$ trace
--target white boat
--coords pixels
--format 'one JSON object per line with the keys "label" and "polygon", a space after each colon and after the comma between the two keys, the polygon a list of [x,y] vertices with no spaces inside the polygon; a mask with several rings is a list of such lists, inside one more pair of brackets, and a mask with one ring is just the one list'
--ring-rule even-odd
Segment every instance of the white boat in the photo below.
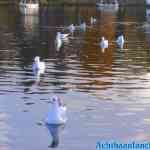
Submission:
{"label": "white boat", "polygon": [[39,4],[38,0],[21,0],[19,3],[19,8],[22,14],[29,15],[33,15],[38,14],[39,8]]}
{"label": "white boat", "polygon": [[111,11],[117,11],[119,7],[119,4],[117,0],[115,0],[109,3],[107,3],[102,0],[99,1],[101,2],[97,2],[96,5],[98,9],[98,10]]}

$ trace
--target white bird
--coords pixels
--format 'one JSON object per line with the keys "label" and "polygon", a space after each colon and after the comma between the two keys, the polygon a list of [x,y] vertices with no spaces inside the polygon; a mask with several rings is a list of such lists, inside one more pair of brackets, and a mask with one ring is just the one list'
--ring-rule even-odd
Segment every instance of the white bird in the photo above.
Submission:
{"label": "white bird", "polygon": [[86,29],[86,23],[84,21],[81,25],[80,23],[80,30],[85,31]]}
{"label": "white bird", "polygon": [[90,20],[91,25],[95,24],[96,22],[96,18],[95,17],[91,17]]}
{"label": "white bird", "polygon": [[149,23],[150,21],[150,9],[146,9],[146,18]]}
{"label": "white bird", "polygon": [[75,30],[75,27],[72,23],[68,28],[71,34],[72,33],[73,34]]}
{"label": "white bird", "polygon": [[101,39],[100,45],[101,49],[109,48],[108,47],[108,40],[106,40],[103,36]]}
{"label": "white bird", "polygon": [[61,104],[60,99],[56,96],[54,96],[52,97],[51,106],[47,116],[46,121],[47,124],[65,124],[67,120],[66,113],[67,108]]}
{"label": "white bird", "polygon": [[62,32],[57,32],[56,39],[60,39],[66,41],[64,40],[68,40],[68,36],[71,34],[67,33],[69,34],[60,33]]}
{"label": "white bird", "polygon": [[39,55],[38,57],[37,55],[34,59],[34,61],[32,65],[32,69],[34,72],[39,71],[41,72],[39,73],[44,73],[45,71],[46,66],[45,68],[45,62],[41,62],[40,59]]}
{"label": "white bird", "polygon": [[116,41],[117,45],[121,48],[123,48],[124,42],[125,42],[124,37],[125,36],[122,35],[118,36]]}

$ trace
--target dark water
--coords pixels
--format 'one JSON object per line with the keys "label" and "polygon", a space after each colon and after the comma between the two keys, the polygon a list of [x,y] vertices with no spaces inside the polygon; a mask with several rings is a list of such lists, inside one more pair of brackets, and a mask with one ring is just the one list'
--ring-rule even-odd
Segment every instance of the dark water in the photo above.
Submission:
{"label": "dark water", "polygon": [[[49,132],[51,130],[45,126],[44,121],[48,108],[50,97],[54,95],[61,97],[68,108],[68,121],[65,127],[59,129],[55,129],[59,142],[56,149],[67,150],[83,150],[87,149],[94,150],[96,145],[97,141],[121,141],[126,143],[130,141],[144,142],[150,140],[150,66],[150,25],[146,17],[146,8],[142,7],[129,7],[121,8],[117,11],[104,11],[98,10],[94,7],[69,7],[71,6],[59,7],[41,8],[38,16],[23,16],[15,6],[0,5],[0,10],[0,150],[43,150],[50,149],[52,138]],[[74,35],[69,37],[69,42],[64,44],[65,45],[57,52],[54,44],[55,36],[57,31],[67,31],[66,28],[72,23],[79,25],[83,19],[88,25],[86,32],[76,31]],[[35,55],[39,55],[46,63],[46,71],[44,75],[40,76],[34,76],[31,69],[32,60]],[[116,48],[115,39],[120,31],[124,34],[126,41],[124,49]],[[109,43],[109,48],[102,52],[99,46],[100,36],[108,37]],[[94,16],[98,19],[96,25],[90,26],[90,16]]]}

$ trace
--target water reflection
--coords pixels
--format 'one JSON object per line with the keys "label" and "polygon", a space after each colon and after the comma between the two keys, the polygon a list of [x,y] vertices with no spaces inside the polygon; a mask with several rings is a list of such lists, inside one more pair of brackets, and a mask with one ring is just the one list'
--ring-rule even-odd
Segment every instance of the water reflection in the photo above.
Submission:
{"label": "water reflection", "polygon": [[47,129],[48,129],[50,134],[52,137],[52,141],[50,146],[51,148],[55,148],[58,147],[58,146],[60,142],[60,134],[62,131],[63,129],[64,131],[65,125],[50,125],[46,124]]}
{"label": "water reflection", "polygon": [[27,76],[25,76],[23,82],[20,84],[24,86],[24,92],[27,93],[36,93],[38,92],[38,88],[41,86],[44,81],[44,76],[43,72],[40,71],[42,70],[38,70],[34,71],[28,72],[28,76],[26,73]]}
{"label": "water reflection", "polygon": [[40,79],[40,77],[43,73],[44,74],[45,71],[43,70],[33,70],[33,74],[36,78],[36,82],[37,80],[39,83]]}
{"label": "water reflection", "polygon": [[27,93],[31,93],[36,90],[38,85],[39,85],[39,81],[33,80],[26,80],[28,81],[24,81],[23,84],[25,87],[24,92]]}
{"label": "water reflection", "polygon": [[[74,7],[72,9],[65,7],[61,7],[47,8],[42,8],[39,16],[19,16],[20,21],[17,27],[19,27],[19,31],[17,34],[7,33],[2,34],[3,38],[1,39],[11,38],[9,39],[16,38],[17,40],[12,42],[18,44],[13,57],[21,57],[17,63],[27,67],[30,64],[32,56],[38,54],[44,58],[49,58],[47,63],[49,64],[48,70],[48,75],[47,80],[56,86],[58,81],[62,89],[67,89],[71,87],[77,87],[74,89],[78,90],[81,88],[77,85],[82,85],[82,89],[88,89],[92,82],[93,86],[93,92],[95,88],[103,88],[98,84],[103,83],[109,86],[113,82],[105,80],[101,80],[100,76],[101,77],[109,77],[113,74],[112,69],[113,64],[118,58],[125,59],[135,59],[133,54],[139,55],[129,50],[135,47],[140,49],[140,47],[145,46],[142,39],[145,35],[140,31],[135,32],[133,29],[136,25],[136,20],[141,20],[136,15],[136,11],[132,14],[129,10],[131,9],[120,8],[117,13],[112,13],[105,11],[98,11],[91,7],[87,9],[87,7]],[[56,51],[54,46],[55,44],[55,35],[58,30],[65,30],[69,23],[74,22],[79,25],[81,20],[84,20],[88,26],[87,30],[83,33],[77,31],[73,37],[70,37],[69,43],[65,43],[59,52]],[[124,49],[128,50],[123,57],[115,51],[116,49],[116,45],[115,41],[116,37],[120,32],[124,34],[127,39],[127,43]],[[99,41],[102,36],[105,36],[109,41],[109,50],[101,51],[99,47]],[[96,24],[92,28],[88,25],[91,25],[90,20],[91,16],[96,16],[97,20]],[[76,16],[71,16],[68,12],[74,12]],[[89,80],[92,75],[94,78],[94,82]],[[6,55],[6,51],[3,52],[1,51],[2,56]],[[7,47],[7,45],[2,43],[0,44],[4,47]],[[70,82],[66,81],[66,76],[69,78]],[[39,81],[39,72],[36,77]],[[52,81],[53,78],[57,80],[57,82]],[[146,55],[146,51],[143,51],[144,55]],[[56,11],[58,15],[54,15]],[[54,69],[52,73],[50,69]],[[134,35],[138,34],[138,36]]]}
{"label": "water reflection", "polygon": [[[0,124],[0,133],[1,131],[0,138],[0,148],[3,150],[3,149],[6,150],[4,149],[9,150],[10,149],[9,142],[10,144],[10,140],[8,136],[9,135],[9,131],[11,131],[11,129],[9,128],[11,128],[8,123],[9,122],[7,122],[9,117],[7,113],[6,115],[5,113],[1,111],[0,114],[0,121],[1,119]],[[1,109],[2,111],[2,108]]]}
{"label": "water reflection", "polygon": [[25,15],[21,16],[22,23],[25,31],[23,32],[32,37],[37,31],[37,28],[39,24],[39,16],[37,15],[34,16],[30,15]]}
{"label": "water reflection", "polygon": [[28,2],[28,1],[21,0],[19,3],[19,9],[21,13],[21,14],[26,15],[37,15],[39,11],[39,5],[38,1],[34,1],[34,3],[31,2],[33,1]]}

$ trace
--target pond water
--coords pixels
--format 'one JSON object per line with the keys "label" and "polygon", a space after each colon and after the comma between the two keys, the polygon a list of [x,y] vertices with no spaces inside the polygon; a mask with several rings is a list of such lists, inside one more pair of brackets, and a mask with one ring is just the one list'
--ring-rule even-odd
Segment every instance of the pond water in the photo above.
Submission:
{"label": "pond water", "polygon": [[[68,110],[68,122],[64,127],[56,129],[56,135],[59,142],[56,149],[61,150],[94,150],[98,141],[116,141],[126,143],[132,141],[141,142],[145,142],[150,140],[150,65],[150,20],[146,14],[149,8],[141,7],[122,7],[117,10],[100,10],[93,6],[72,6],[45,7],[41,8],[38,15],[30,16],[25,16],[21,14],[16,6],[4,5],[0,5],[0,150],[44,150],[51,149],[52,136],[49,131],[50,129],[45,126],[44,122],[48,109],[50,98],[54,95],[59,96],[67,106]],[[87,28],[85,32],[78,30],[70,36],[68,42],[65,42],[62,48],[58,51],[55,46],[55,42],[56,32],[61,31],[68,32],[67,27],[73,22],[77,27],[83,21],[87,22]],[[46,72],[40,76],[35,76],[32,72],[31,66],[33,59],[36,54],[40,56],[42,60],[46,62]],[[117,48],[115,41],[116,37],[121,31],[125,37],[125,44],[123,49]],[[101,36],[105,36],[109,41],[109,48],[102,52],[99,46]],[[98,19],[95,25],[90,25],[90,16],[94,16]]]}

